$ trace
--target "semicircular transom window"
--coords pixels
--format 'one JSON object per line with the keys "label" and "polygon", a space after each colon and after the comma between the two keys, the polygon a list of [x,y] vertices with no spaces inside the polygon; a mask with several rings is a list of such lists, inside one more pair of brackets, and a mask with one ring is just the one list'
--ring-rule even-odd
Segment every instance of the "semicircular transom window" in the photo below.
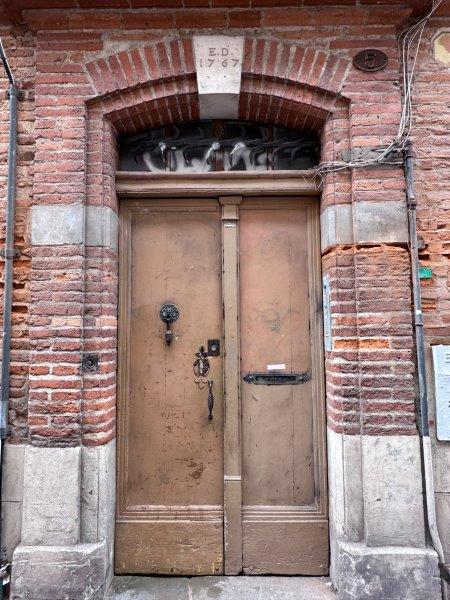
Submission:
{"label": "semicircular transom window", "polygon": [[119,170],[125,171],[202,173],[216,171],[303,170],[312,168],[319,163],[320,143],[317,135],[310,131],[299,131],[274,125],[232,120],[207,120],[170,125],[153,129],[138,135],[124,136],[119,139]]}

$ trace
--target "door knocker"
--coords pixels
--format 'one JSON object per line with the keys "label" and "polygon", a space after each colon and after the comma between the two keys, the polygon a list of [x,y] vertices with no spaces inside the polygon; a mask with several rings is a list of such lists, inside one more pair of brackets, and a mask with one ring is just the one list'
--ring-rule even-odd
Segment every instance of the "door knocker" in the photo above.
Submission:
{"label": "door knocker", "polygon": [[161,319],[166,325],[166,329],[164,338],[164,342],[169,347],[173,339],[173,333],[170,327],[171,324],[178,320],[179,316],[179,311],[178,307],[174,303],[166,302],[161,306],[159,315]]}
{"label": "door knocker", "polygon": [[199,351],[195,353],[196,359],[193,364],[193,370],[196,377],[195,382],[198,385],[199,389],[203,389],[207,385],[207,381],[206,376],[210,369],[210,364],[208,359],[208,355],[204,347],[205,346],[200,346]]}

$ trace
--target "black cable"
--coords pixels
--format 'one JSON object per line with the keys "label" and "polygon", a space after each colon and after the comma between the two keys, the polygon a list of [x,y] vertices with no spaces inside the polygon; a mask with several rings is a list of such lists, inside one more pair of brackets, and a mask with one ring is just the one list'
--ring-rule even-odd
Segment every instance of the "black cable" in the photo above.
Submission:
{"label": "black cable", "polygon": [[8,78],[11,85],[15,85],[15,80],[10,68],[9,65],[7,58],[4,51],[3,45],[1,39],[0,40],[0,58],[3,64],[6,73]]}

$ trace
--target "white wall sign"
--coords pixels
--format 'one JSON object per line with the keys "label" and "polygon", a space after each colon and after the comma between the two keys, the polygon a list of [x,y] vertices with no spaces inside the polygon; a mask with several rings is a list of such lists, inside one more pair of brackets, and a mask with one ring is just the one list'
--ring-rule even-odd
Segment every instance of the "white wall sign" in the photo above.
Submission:
{"label": "white wall sign", "polygon": [[220,36],[193,36],[199,98],[200,119],[221,118],[237,118],[238,114],[243,52],[244,37]]}
{"label": "white wall sign", "polygon": [[436,434],[439,441],[450,441],[450,345],[438,345],[432,347],[436,397]]}
{"label": "white wall sign", "polygon": [[322,281],[323,285],[323,310],[324,332],[324,345],[325,351],[331,351],[333,346],[332,339],[331,316],[331,294],[329,276],[324,274]]}

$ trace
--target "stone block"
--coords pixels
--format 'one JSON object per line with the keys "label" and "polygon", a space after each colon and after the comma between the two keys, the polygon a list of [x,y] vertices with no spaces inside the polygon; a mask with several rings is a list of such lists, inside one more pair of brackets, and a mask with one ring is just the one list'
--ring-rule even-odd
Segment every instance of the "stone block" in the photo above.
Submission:
{"label": "stone block", "polygon": [[113,553],[114,547],[115,501],[116,497],[115,482],[115,466],[116,448],[115,439],[107,444],[96,447],[83,447],[82,452],[81,510],[81,541],[86,542],[94,542],[105,541],[106,554],[109,558],[107,576],[112,576]]}
{"label": "stone block", "polygon": [[41,205],[32,207],[31,237],[33,245],[53,245],[82,244],[85,236],[86,245],[108,247],[116,251],[118,246],[118,216],[111,208],[104,206],[87,206],[86,211],[82,205]]}
{"label": "stone block", "polygon": [[79,541],[80,519],[80,448],[47,448],[27,446],[25,451],[24,472],[24,487],[22,533],[22,543],[28,546],[39,545],[60,545],[75,544]]}
{"label": "stone block", "polygon": [[354,237],[355,243],[404,243],[408,241],[408,228],[406,207],[404,203],[395,201],[396,202],[359,202],[353,204]]}
{"label": "stone block", "polygon": [[5,444],[4,448],[3,467],[2,496],[2,548],[5,558],[10,561],[12,557],[14,550],[21,540],[23,496],[24,455],[25,449],[25,445],[17,445]]}
{"label": "stone block", "polygon": [[80,544],[72,546],[18,546],[14,554],[12,569],[12,583],[11,600],[103,600],[108,582],[105,576],[107,559],[104,544]]}
{"label": "stone block", "polygon": [[32,207],[31,226],[31,243],[34,245],[54,245],[81,244],[83,240],[83,207],[80,205],[38,205]]}
{"label": "stone block", "polygon": [[328,429],[329,479],[330,517],[337,536],[348,541],[361,541],[363,534],[363,511],[361,469],[361,436],[345,435]]}
{"label": "stone block", "polygon": [[440,442],[435,439],[432,439],[433,462],[434,470],[434,475],[435,491],[438,493],[450,493],[450,444],[447,442]]}
{"label": "stone block", "polygon": [[394,547],[370,548],[363,544],[341,543],[339,550],[339,580],[334,582],[337,586],[339,600],[441,600],[441,591],[437,556],[433,549],[425,548]]}
{"label": "stone block", "polygon": [[86,245],[91,246],[101,246],[110,248],[117,252],[118,246],[118,216],[112,209],[106,206],[87,206],[86,211]]}
{"label": "stone block", "polygon": [[349,204],[333,205],[327,207],[322,213],[320,217],[321,235],[321,248],[322,252],[326,251],[329,247],[340,244],[353,244],[352,206]]}
{"label": "stone block", "polygon": [[11,444],[5,444],[4,447],[2,483],[2,501],[22,502],[23,496],[24,457],[26,445],[22,444],[13,445]]}
{"label": "stone block", "polygon": [[436,493],[435,496],[437,521],[438,525],[438,529],[444,552],[446,562],[450,564],[450,493]]}
{"label": "stone block", "polygon": [[199,98],[199,110],[201,119],[221,118],[228,118],[233,119],[238,117],[244,38],[221,35],[213,36],[194,36],[193,41],[196,66]]}
{"label": "stone block", "polygon": [[418,436],[363,436],[362,441],[365,540],[368,546],[407,546],[420,547],[425,546],[423,496],[420,451],[420,444]]}
{"label": "stone block", "polygon": [[406,208],[403,202],[359,202],[351,205],[347,204],[329,206],[322,212],[320,220],[321,226],[321,246],[322,252],[335,245],[370,243],[391,243],[398,242],[405,243],[408,239],[408,232]]}
{"label": "stone block", "polygon": [[343,540],[357,542],[363,538],[363,499],[361,473],[361,437],[341,434],[328,429],[327,434],[328,438],[329,494],[330,518],[330,575],[334,581],[339,577],[337,571],[339,564],[337,559],[339,542]]}
{"label": "stone block", "polygon": [[15,549],[21,541],[22,517],[22,503],[17,502],[3,501],[1,509],[2,527],[2,538],[1,542],[2,546],[2,555],[7,561],[11,561]]}

